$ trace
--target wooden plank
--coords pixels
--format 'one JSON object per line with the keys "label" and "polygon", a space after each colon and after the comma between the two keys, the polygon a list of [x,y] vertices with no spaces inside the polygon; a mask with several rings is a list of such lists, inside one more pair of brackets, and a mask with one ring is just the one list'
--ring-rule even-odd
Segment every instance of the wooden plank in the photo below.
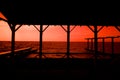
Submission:
{"label": "wooden plank", "polygon": [[[28,48],[23,48],[15,50],[15,54],[19,54],[23,53],[30,52],[32,48],[30,47],[26,47]],[[7,51],[6,52],[2,52],[1,51],[0,56],[9,56],[11,53],[11,51]]]}
{"label": "wooden plank", "polygon": [[29,48],[23,48],[15,50],[15,53],[25,51],[31,50],[31,47],[27,47]]}
{"label": "wooden plank", "polygon": [[2,52],[1,51],[0,56],[2,55],[6,55],[11,53],[11,51],[5,51],[7,52]]}

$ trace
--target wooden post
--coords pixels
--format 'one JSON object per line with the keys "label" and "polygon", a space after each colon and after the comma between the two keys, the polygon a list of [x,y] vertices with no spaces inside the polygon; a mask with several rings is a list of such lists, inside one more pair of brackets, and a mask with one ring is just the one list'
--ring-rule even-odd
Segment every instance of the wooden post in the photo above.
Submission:
{"label": "wooden post", "polygon": [[94,42],[93,44],[93,39],[91,37],[91,50],[93,50],[93,46]]}
{"label": "wooden post", "polygon": [[97,63],[98,65],[98,37],[97,32],[98,34],[97,27],[95,24],[94,29],[94,53],[95,57],[94,62],[95,76],[95,79],[97,79],[98,75],[98,71],[96,70],[98,70],[97,66],[98,68]]}
{"label": "wooden post", "polygon": [[94,43],[95,55],[95,62],[97,63],[98,50],[98,43],[97,34],[98,30],[97,32],[97,26],[94,26]]}
{"label": "wooden post", "polygon": [[42,32],[43,28],[43,25],[40,25],[40,41],[39,52],[40,52],[39,55],[40,59],[42,59],[42,42],[43,38],[42,40],[43,30]]}
{"label": "wooden post", "polygon": [[87,39],[87,48],[89,51],[89,39]]}
{"label": "wooden post", "polygon": [[70,52],[70,25],[67,25],[67,58],[69,58]]}
{"label": "wooden post", "polygon": [[102,53],[105,53],[105,48],[104,50],[105,46],[104,48],[105,44],[104,46],[105,38],[102,38]]}
{"label": "wooden post", "polygon": [[11,44],[11,55],[13,59],[14,56],[15,44],[15,25],[11,25],[13,26],[10,25],[11,29],[12,33]]}
{"label": "wooden post", "polygon": [[111,40],[112,52],[112,60],[114,57],[114,37],[111,37],[112,41]]}

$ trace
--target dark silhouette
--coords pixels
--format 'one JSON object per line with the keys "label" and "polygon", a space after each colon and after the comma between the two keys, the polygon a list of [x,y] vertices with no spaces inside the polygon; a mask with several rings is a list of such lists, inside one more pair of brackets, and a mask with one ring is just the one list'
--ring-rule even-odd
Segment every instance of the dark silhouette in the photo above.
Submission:
{"label": "dark silhouette", "polygon": [[[65,11],[69,9],[65,9],[64,11],[59,10],[55,12],[56,9],[50,8],[48,10],[46,9],[38,9],[38,7],[41,8],[40,6],[36,6],[32,4],[28,3],[31,6],[27,6],[26,3],[21,2],[17,0],[15,1],[16,0],[13,1],[9,1],[0,5],[2,6],[0,10],[6,17],[7,19],[6,23],[7,22],[12,32],[11,41],[11,56],[10,58],[6,58],[0,57],[1,72],[2,74],[2,71],[6,73],[5,76],[9,76],[13,78],[17,77],[17,79],[22,78],[34,78],[38,79],[44,78],[44,79],[48,78],[55,79],[59,79],[57,78],[63,79],[67,77],[66,79],[98,79],[113,79],[119,76],[117,76],[120,71],[119,63],[115,64],[111,64],[111,59],[99,59],[98,54],[99,56],[98,47],[98,32],[103,28],[98,29],[97,26],[101,25],[102,26],[117,26],[117,30],[120,31],[119,27],[120,23],[120,16],[114,15],[108,15],[109,13],[108,14],[103,16],[101,15],[89,15],[88,11],[90,10],[86,10],[87,12],[82,11],[78,12],[75,12],[80,10],[82,9],[73,10],[74,8],[70,11]],[[67,25],[67,30],[65,30],[67,33],[67,50],[66,54],[67,58],[57,59],[42,59],[42,54],[43,56],[42,49],[42,42],[43,30],[43,25]],[[40,35],[40,45],[39,52],[40,58],[28,59],[30,58],[16,58],[15,55],[15,33],[19,28],[15,29],[17,24],[20,24],[20,28],[23,24],[30,25],[30,24],[35,25],[40,25],[40,31],[39,29]],[[70,58],[70,34],[71,30],[70,29],[70,25],[87,25],[90,30],[94,33],[94,52],[93,50],[94,58],[92,59],[82,59]],[[111,37],[112,41],[112,57],[114,57],[114,37]],[[90,25],[94,25],[94,29],[91,28]],[[59,13],[61,15],[59,15],[55,13]],[[49,10],[50,9],[50,14],[49,12],[48,14]],[[97,13],[96,10],[95,13]],[[69,13],[71,12],[72,14]],[[74,12],[75,14],[72,13]]]}

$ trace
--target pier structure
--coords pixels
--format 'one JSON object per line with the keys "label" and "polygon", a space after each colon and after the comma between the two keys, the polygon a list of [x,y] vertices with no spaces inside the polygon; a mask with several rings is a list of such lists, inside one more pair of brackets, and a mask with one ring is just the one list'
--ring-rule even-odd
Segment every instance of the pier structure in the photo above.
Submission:
{"label": "pier structure", "polygon": [[[111,58],[114,59],[115,54],[114,50],[115,46],[114,47],[115,40],[116,38],[120,38],[120,36],[109,36],[105,37],[99,37],[96,39],[101,40],[102,40],[102,51],[98,51],[98,55],[101,54],[105,55],[106,54],[111,55]],[[96,49],[93,49],[93,44],[94,46],[93,39],[95,38],[86,38],[87,42],[87,46],[86,50],[90,52],[92,51],[92,52]],[[108,54],[105,50],[105,40],[107,39],[111,39],[111,43],[110,41],[111,45],[111,52],[109,53]],[[90,42],[91,39],[91,44]],[[91,45],[91,46],[90,47],[90,45]]]}
{"label": "pier structure", "polygon": [[[106,25],[102,25],[98,30],[98,25],[94,24],[91,26],[92,25],[87,25],[87,26],[93,33],[94,34],[94,38],[86,38],[87,40],[87,50],[89,50],[93,51],[95,60],[97,60],[98,54],[98,39],[103,39],[102,40],[103,46],[102,50],[103,54],[105,52],[104,49],[104,45],[105,39],[110,38],[111,38],[111,42],[112,46],[113,46],[114,46],[114,42],[114,38],[118,38],[120,36],[114,37],[101,37],[99,38],[98,36],[98,32],[100,32],[105,26]],[[19,30],[20,27],[23,27],[21,26],[25,23],[19,24],[15,23],[17,22],[13,23],[10,23],[12,22],[7,19],[1,18],[0,19],[1,20],[7,22],[10,28],[12,33],[11,38],[11,46],[12,44],[11,49],[11,57],[14,57],[15,45],[15,33],[18,29]],[[69,25],[57,25],[60,26],[67,34],[67,41],[66,39],[67,44],[66,53],[64,57],[69,58],[70,58],[70,33],[75,29],[76,25],[74,25],[75,26],[71,28],[71,27],[70,23]],[[39,28],[37,27],[36,26],[38,23],[36,25],[34,24],[25,24],[28,25],[33,25],[36,29],[37,30],[38,30],[40,34],[39,37],[40,37],[39,40],[39,45],[40,43],[39,48],[39,58],[42,59],[43,54],[42,50],[43,44],[42,46],[43,42],[43,33],[49,26],[48,24],[44,29],[43,26],[45,25],[39,25]],[[120,30],[119,26],[114,26],[119,32]],[[114,47],[113,47],[112,48],[112,52],[111,52],[113,55],[114,51]],[[79,27],[83,26],[80,22],[81,25],[77,25],[77,26],[81,26]],[[90,39],[91,41],[91,48],[90,45]],[[66,28],[63,26],[67,26],[67,28]],[[16,25],[20,25],[18,26]]]}
{"label": "pier structure", "polygon": [[[39,34],[40,40],[39,54],[39,58],[38,60],[28,59],[21,61],[19,61],[13,64],[9,65],[9,60],[7,61],[3,59],[1,60],[0,61],[1,64],[5,62],[4,68],[2,68],[3,64],[1,67],[7,76],[11,75],[12,79],[17,76],[19,78],[23,78],[24,80],[25,76],[27,79],[33,77],[31,78],[38,79],[45,78],[43,79],[50,77],[48,78],[53,80],[54,78],[55,80],[59,78],[65,79],[65,77],[67,77],[66,79],[93,79],[97,80],[108,79],[112,79],[114,80],[117,76],[119,79],[119,74],[116,74],[120,72],[119,65],[120,58],[116,60],[119,63],[113,61],[113,63],[102,60],[102,62],[98,62],[99,51],[98,50],[98,34],[100,30],[106,26],[111,26],[115,28],[120,32],[120,17],[118,14],[117,16],[118,11],[113,10],[114,14],[115,15],[110,15],[112,12],[113,5],[111,8],[111,4],[109,7],[110,11],[106,8],[104,9],[105,11],[102,11],[103,9],[98,9],[96,8],[93,11],[93,6],[91,9],[91,3],[86,9],[82,9],[82,6],[78,6],[80,5],[80,3],[76,4],[74,8],[71,4],[61,3],[63,4],[58,5],[58,1],[57,4],[51,4],[49,3],[41,6],[42,3],[38,2],[37,4],[33,2],[30,1],[32,4],[19,0],[14,1],[10,0],[10,1],[3,3],[4,4],[1,3],[0,11],[5,17],[6,18],[0,17],[0,20],[7,22],[10,28],[12,33],[11,36],[11,45],[10,58],[14,58],[16,53],[15,46],[15,34],[17,30],[21,27],[24,27],[21,25],[32,25],[39,31],[40,35]],[[43,44],[42,45],[43,40],[42,40],[44,36],[43,33],[48,27],[47,27],[43,29],[43,25],[60,25],[67,34],[67,41],[66,39],[67,44],[66,53],[64,57],[66,59],[42,59],[43,54],[42,50]],[[74,28],[70,30],[71,25],[77,25],[82,26],[87,25],[88,28],[93,32],[94,36],[94,37],[90,39],[88,38],[88,43],[92,42],[91,49],[89,44],[88,45],[89,50],[92,49],[93,50],[94,58],[94,65],[92,60],[90,59],[71,59],[70,52],[70,34],[71,32]],[[114,45],[114,39],[116,39],[112,37],[109,37],[102,39],[104,43],[105,42],[104,40],[108,38],[111,38],[112,42],[111,41],[111,45]],[[61,5],[65,8],[59,9],[58,6],[62,7],[59,5]],[[66,29],[62,26],[66,25],[68,29]],[[112,55],[114,52],[114,50],[112,46]],[[35,25],[39,25],[39,28],[36,28]],[[104,52],[105,54],[105,52],[104,48],[102,52]],[[43,7],[47,5],[48,5],[48,7]],[[98,15],[98,13],[100,14],[102,13],[102,15]],[[98,29],[98,26],[102,27]],[[94,5],[93,3],[94,7],[96,7],[95,4]],[[97,13],[96,9],[99,11]],[[16,73],[15,75],[12,73]],[[1,72],[2,74],[2,70],[1,69]],[[107,15],[103,15],[103,14],[105,14]],[[112,75],[115,74],[115,76]],[[53,5],[52,7],[50,6]],[[91,13],[92,15],[89,14]],[[108,64],[105,63],[110,63]]]}

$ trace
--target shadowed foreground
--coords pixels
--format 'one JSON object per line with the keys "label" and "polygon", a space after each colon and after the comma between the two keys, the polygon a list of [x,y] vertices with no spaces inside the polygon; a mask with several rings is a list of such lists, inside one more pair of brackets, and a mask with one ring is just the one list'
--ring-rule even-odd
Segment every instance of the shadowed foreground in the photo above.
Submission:
{"label": "shadowed foreground", "polygon": [[112,61],[107,59],[102,60],[98,60],[96,65],[95,63],[94,65],[94,60],[92,59],[42,59],[42,60],[35,58],[32,59],[25,59],[21,60],[17,59],[13,61],[10,59],[5,59],[0,60],[1,68],[1,74],[3,71],[3,75],[2,73],[1,77],[2,75],[7,76],[3,78],[8,78],[8,77],[12,79],[30,79],[28,78],[33,79],[57,79],[88,79],[105,80],[114,80],[115,78],[119,78],[120,66],[119,61],[117,60]]}

